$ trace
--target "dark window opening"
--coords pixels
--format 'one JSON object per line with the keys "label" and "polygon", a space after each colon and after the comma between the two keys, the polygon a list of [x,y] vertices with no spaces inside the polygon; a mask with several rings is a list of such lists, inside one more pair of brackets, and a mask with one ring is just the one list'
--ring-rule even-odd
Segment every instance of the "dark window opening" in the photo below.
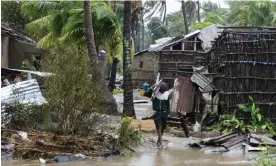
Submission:
{"label": "dark window opening", "polygon": [[143,63],[144,62],[140,61],[139,68],[143,68]]}
{"label": "dark window opening", "polygon": [[182,50],[182,43],[180,41],[179,43],[173,46],[172,45],[172,50]]}

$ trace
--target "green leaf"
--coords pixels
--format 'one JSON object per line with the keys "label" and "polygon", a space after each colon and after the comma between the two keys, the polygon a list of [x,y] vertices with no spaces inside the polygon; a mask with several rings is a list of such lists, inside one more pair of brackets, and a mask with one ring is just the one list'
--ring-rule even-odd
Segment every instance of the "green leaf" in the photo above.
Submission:
{"label": "green leaf", "polygon": [[238,104],[239,109],[246,112],[250,112],[248,108],[243,104]]}
{"label": "green leaf", "polygon": [[253,96],[249,96],[249,100],[252,102],[254,102],[253,98],[251,97]]}
{"label": "green leaf", "polygon": [[267,125],[262,125],[261,127],[264,131],[267,127]]}
{"label": "green leaf", "polygon": [[262,119],[262,115],[261,114],[257,114],[258,121],[260,122]]}
{"label": "green leaf", "polygon": [[260,111],[259,107],[258,109],[257,107],[255,110],[256,113],[259,113]]}
{"label": "green leaf", "polygon": [[253,101],[251,111],[254,112],[255,112],[256,107],[254,102]]}

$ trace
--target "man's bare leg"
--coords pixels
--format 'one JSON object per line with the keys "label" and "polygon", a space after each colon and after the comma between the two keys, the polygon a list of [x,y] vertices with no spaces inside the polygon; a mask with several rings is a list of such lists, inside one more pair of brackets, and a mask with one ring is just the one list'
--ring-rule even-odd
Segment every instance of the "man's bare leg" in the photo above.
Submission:
{"label": "man's bare leg", "polygon": [[163,145],[162,136],[162,126],[159,126],[158,131],[157,129],[158,139],[159,144],[158,147],[162,149]]}

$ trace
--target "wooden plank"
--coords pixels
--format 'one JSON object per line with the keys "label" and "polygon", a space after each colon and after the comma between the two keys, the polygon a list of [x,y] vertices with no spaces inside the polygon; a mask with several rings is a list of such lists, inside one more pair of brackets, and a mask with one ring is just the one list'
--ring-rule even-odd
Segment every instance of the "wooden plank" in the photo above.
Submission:
{"label": "wooden plank", "polygon": [[241,94],[276,94],[276,92],[260,92],[257,91],[253,92],[221,92],[220,94],[230,95]]}

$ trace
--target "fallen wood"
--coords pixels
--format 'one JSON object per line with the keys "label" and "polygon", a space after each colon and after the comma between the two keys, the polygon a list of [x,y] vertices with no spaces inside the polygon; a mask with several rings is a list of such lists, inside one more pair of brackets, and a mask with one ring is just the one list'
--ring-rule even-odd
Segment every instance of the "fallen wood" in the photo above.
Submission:
{"label": "fallen wood", "polygon": [[[13,159],[38,159],[39,157],[44,158],[52,158],[58,155],[65,155],[63,154],[69,155],[76,154],[80,153],[90,157],[96,157],[102,154],[105,150],[106,152],[110,151],[111,146],[113,137],[109,135],[97,134],[93,136],[85,136],[87,137],[64,135],[56,135],[52,133],[36,131],[29,131],[27,141],[22,139],[21,137],[16,137],[14,140],[13,145],[15,145],[15,149],[13,155]],[[2,141],[8,138],[12,135],[16,135],[14,134],[19,132],[18,131],[12,130],[2,130]],[[125,147],[133,151],[135,151],[129,147]]]}

